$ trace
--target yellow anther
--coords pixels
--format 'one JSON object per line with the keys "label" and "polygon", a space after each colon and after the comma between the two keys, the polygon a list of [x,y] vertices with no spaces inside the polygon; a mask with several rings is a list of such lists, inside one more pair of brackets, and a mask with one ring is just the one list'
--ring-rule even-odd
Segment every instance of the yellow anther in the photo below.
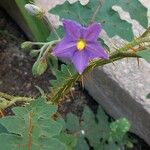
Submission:
{"label": "yellow anther", "polygon": [[81,51],[85,48],[86,44],[85,40],[81,39],[79,39],[77,43],[77,45],[76,45],[78,50]]}

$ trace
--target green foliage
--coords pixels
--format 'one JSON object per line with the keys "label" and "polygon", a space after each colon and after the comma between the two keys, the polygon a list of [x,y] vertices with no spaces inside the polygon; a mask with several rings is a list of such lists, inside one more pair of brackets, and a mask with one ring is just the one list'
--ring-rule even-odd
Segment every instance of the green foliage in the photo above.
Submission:
{"label": "green foliage", "polygon": [[[96,19],[94,20],[101,23],[103,28],[107,33],[110,37],[117,35],[118,35],[125,39],[129,40],[129,41],[133,39],[133,35],[132,28],[131,24],[130,24],[124,20],[121,19],[118,13],[114,10],[111,8],[115,5],[117,5],[121,7],[131,15],[131,18],[137,20],[142,26],[146,28],[148,24],[147,13],[147,9],[137,0],[126,0],[128,1],[120,0],[108,0],[106,1],[100,6],[99,0],[91,0],[86,6],[82,6],[79,1],[74,3],[75,4],[70,4],[67,0],[63,5],[58,5],[54,8],[49,11],[51,13],[59,15],[62,18],[68,19],[72,19],[77,21],[84,25],[88,25],[86,24],[90,22],[90,20],[93,21],[92,19]],[[93,13],[95,16],[94,18],[92,17]],[[95,14],[96,10],[98,14]],[[139,14],[141,15],[136,15]]]}
{"label": "green foliage", "polygon": [[126,135],[128,131],[130,126],[129,122],[125,119],[120,119],[111,123],[108,122],[108,117],[103,110],[99,107],[96,114],[91,111],[89,107],[85,106],[81,119],[75,115],[71,113],[67,115],[65,122],[62,117],[56,118],[54,114],[57,112],[57,106],[55,105],[47,104],[43,98],[39,98],[28,104],[24,107],[16,107],[12,109],[14,116],[7,116],[0,119],[0,149],[11,150],[35,150],[39,149],[44,150],[53,150],[57,148],[57,150],[89,150],[91,146],[96,150],[102,150],[100,149],[109,150],[113,150],[125,147],[127,145],[132,144],[128,139]]}
{"label": "green foliage", "polygon": [[38,99],[25,107],[19,107],[13,108],[13,112],[16,114],[13,116],[8,116],[0,119],[0,124],[1,124],[9,131],[9,135],[8,133],[0,133],[0,149],[11,150],[25,150],[27,149],[34,150],[40,149],[45,150],[53,150],[57,147],[58,150],[67,150],[67,146],[63,143],[57,138],[55,136],[59,135],[62,129],[62,125],[52,119],[52,115],[56,112],[57,108],[56,106],[52,105],[47,105],[42,99]]}
{"label": "green foliage", "polygon": [[49,34],[49,30],[47,26],[43,21],[43,20],[40,19],[32,16],[28,14],[28,13],[25,9],[24,7],[25,5],[26,4],[33,1],[34,0],[15,0],[15,2],[17,5],[22,15],[30,30],[33,36],[36,41],[45,41]]}
{"label": "green foliage", "polygon": [[70,88],[74,82],[76,80],[78,80],[73,76],[76,75],[76,71],[75,71],[73,66],[70,64],[67,65],[63,64],[62,63],[61,68],[60,70],[56,70],[55,72],[56,80],[51,80],[50,82],[52,86],[51,89],[50,99],[52,102],[56,102],[64,93],[65,92],[70,89]]}
{"label": "green foliage", "polygon": [[114,4],[119,6],[123,8],[122,9],[128,12],[129,12],[130,15],[132,19],[136,20],[145,28],[149,27],[148,26],[147,12],[147,8],[144,7],[139,0],[115,0]]}
{"label": "green foliage", "polygon": [[137,55],[141,56],[143,58],[148,62],[150,63],[150,48],[147,48],[147,49],[140,51],[137,52]]}
{"label": "green foliage", "polygon": [[108,117],[102,109],[100,106],[98,109],[96,115],[86,106],[84,109],[83,114],[81,118],[82,121],[80,123],[79,120],[76,116],[72,114],[68,114],[67,116],[66,127],[70,132],[78,137],[77,145],[76,146],[76,150],[86,150],[90,149],[90,148],[87,143],[87,139],[90,145],[90,146],[94,148],[94,150],[103,150],[101,149],[108,150],[115,150],[120,149],[128,145],[130,142],[126,135],[126,134],[129,130],[130,126],[129,122],[125,119],[126,118],[120,119],[110,123],[108,120]]}
{"label": "green foliage", "polygon": [[[55,33],[53,32],[52,31],[47,39],[47,41],[50,41],[48,42],[55,40],[57,40],[57,37]],[[56,31],[60,38],[62,38],[64,34],[64,28],[62,26],[57,29],[56,30]]]}
{"label": "green foliage", "polygon": [[150,93],[146,96],[148,100],[149,98],[150,100]]}

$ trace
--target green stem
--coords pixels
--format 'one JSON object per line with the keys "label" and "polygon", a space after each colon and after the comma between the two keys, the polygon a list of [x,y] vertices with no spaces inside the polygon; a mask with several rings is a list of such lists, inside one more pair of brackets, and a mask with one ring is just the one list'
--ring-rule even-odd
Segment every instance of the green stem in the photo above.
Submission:
{"label": "green stem", "polygon": [[82,74],[81,76],[79,73],[77,73],[70,78],[71,79],[67,81],[69,82],[67,82],[61,87],[57,93],[54,93],[52,96],[51,94],[47,96],[48,100],[49,101],[53,103],[57,104],[61,96],[69,90],[78,79],[79,81],[79,79],[83,74],[83,76],[89,72],[94,68],[98,66],[102,66],[106,64],[108,64],[123,58],[128,57],[134,57],[138,58],[140,57],[135,54],[136,53],[127,52],[113,52],[108,60],[104,60],[102,59],[96,60],[90,63],[89,65]]}
{"label": "green stem", "polygon": [[0,105],[0,109],[4,110],[5,109],[13,105],[17,102],[30,102],[34,100],[34,98],[28,97],[14,96],[1,92],[0,93],[0,98],[1,102]]}
{"label": "green stem", "polygon": [[142,44],[140,43],[150,42],[150,36],[146,37],[140,38],[138,38],[127,44],[121,48],[120,47],[117,51],[123,52],[124,50],[124,52],[130,49],[135,47],[136,46]]}
{"label": "green stem", "polygon": [[145,37],[150,34],[150,25],[144,33],[143,33],[141,37]]}
{"label": "green stem", "polygon": [[50,49],[51,49],[54,44],[60,41],[61,40],[57,40],[49,42],[44,45],[43,46],[40,50],[40,53],[37,60],[39,60],[42,56],[45,57],[45,56]]}

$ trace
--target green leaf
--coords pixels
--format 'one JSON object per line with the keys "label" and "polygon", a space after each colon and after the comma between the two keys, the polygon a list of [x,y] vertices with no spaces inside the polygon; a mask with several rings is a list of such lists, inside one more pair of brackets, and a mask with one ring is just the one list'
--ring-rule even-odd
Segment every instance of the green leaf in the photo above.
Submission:
{"label": "green leaf", "polygon": [[26,26],[28,26],[30,30],[32,35],[33,35],[34,39],[34,40],[39,41],[45,41],[49,34],[49,28],[45,22],[41,19],[34,17],[28,14],[28,12],[26,11],[24,6],[26,6],[24,5],[30,2],[35,2],[32,0],[14,0],[14,4],[15,2],[17,6],[20,11],[21,15],[23,16],[22,19],[24,19],[24,23],[28,25]]}
{"label": "green leaf", "polygon": [[91,16],[90,11],[87,11],[87,8],[88,10],[87,6],[83,6],[79,3],[81,2],[77,2],[73,4],[70,4],[67,0],[64,4],[58,5],[54,8],[49,11],[51,13],[59,15],[61,18],[70,19],[76,20],[77,21],[84,25],[87,24],[87,19],[88,21],[90,14]]}
{"label": "green leaf", "polygon": [[[118,13],[114,10],[111,8],[115,5],[121,6],[125,11],[129,12],[129,13],[133,19],[137,20],[142,25],[146,28],[148,24],[147,11],[147,9],[137,0],[128,0],[126,1],[122,0],[108,0],[103,3],[103,4],[99,9],[94,20],[101,23],[103,28],[107,33],[110,37],[112,37],[116,35],[118,35],[121,37],[130,41],[133,39],[133,35],[132,28],[131,24],[126,21],[121,19]],[[95,12],[95,11],[99,5],[100,5],[99,0],[91,0],[86,6],[82,6],[79,1],[74,3],[73,5],[66,1],[63,5],[58,5],[54,8],[49,11],[51,13],[59,15],[62,18],[75,20],[83,25],[87,25]]]}
{"label": "green leaf", "polygon": [[148,100],[149,98],[150,100],[150,93],[146,96]]}
{"label": "green leaf", "polygon": [[121,19],[118,13],[119,12],[114,11],[112,8],[112,6],[116,4],[116,0],[109,0],[105,1],[103,5],[99,11],[97,15],[96,20],[97,22],[101,22],[103,28],[107,33],[110,37],[112,37],[116,35],[118,35],[124,39],[129,40],[127,41],[131,41],[133,38],[133,36],[132,25],[124,20]]}
{"label": "green leaf", "polygon": [[80,129],[79,120],[77,116],[71,113],[69,113],[68,115],[67,113],[66,120],[67,118],[67,123],[66,128],[71,131],[74,132],[76,132]]}
{"label": "green leaf", "polygon": [[0,134],[0,149],[3,150],[28,150],[26,149],[36,150],[40,149],[45,150],[54,150],[57,146],[57,150],[67,150],[67,149],[66,145],[59,141],[58,139],[54,138],[39,138],[35,140],[35,138],[32,139],[32,143],[28,145],[25,143],[23,143],[28,141],[24,141],[24,138],[23,137],[11,134],[10,135],[8,134]]}
{"label": "green leaf", "polygon": [[[126,135],[127,131],[129,131],[130,125],[128,121],[124,118],[113,122],[111,124],[108,120],[108,117],[102,109],[101,107],[98,107],[97,112],[95,115],[90,108],[86,106],[85,107],[81,118],[82,122],[81,120],[80,124],[76,116],[74,115],[69,114],[69,116],[67,116],[66,125],[68,131],[75,135],[78,136],[78,142],[77,140],[76,150],[86,150],[90,149],[86,142],[85,137],[88,141],[89,145],[93,147],[96,150],[103,150],[101,149],[108,150],[115,150],[124,149],[124,148],[129,142],[129,140],[127,136]],[[119,143],[117,144],[116,145],[116,140]]]}
{"label": "green leaf", "polygon": [[3,133],[8,133],[7,129],[1,124],[0,125],[0,134]]}
{"label": "green leaf", "polygon": [[[56,36],[55,32],[51,32],[48,38],[47,37],[47,41],[50,41],[48,42],[52,41],[57,40],[58,37]],[[64,34],[64,29],[61,25],[57,30],[56,28],[56,31],[60,38],[62,38]]]}
{"label": "green leaf", "polygon": [[61,96],[62,96],[64,92],[67,92],[67,89],[68,91],[74,82],[75,79],[76,81],[76,78],[74,78],[74,75],[76,75],[76,71],[74,70],[74,66],[71,64],[66,65],[62,64],[61,66],[61,70],[57,70],[56,73],[56,80],[51,80],[50,82],[52,86],[51,89],[51,94],[49,96],[51,97],[51,101],[54,102],[58,101]]}
{"label": "green leaf", "polygon": [[101,138],[105,138],[109,131],[109,125],[107,117],[105,113],[103,111],[101,114],[100,113],[100,109],[99,112],[97,115],[98,115],[100,114],[100,115],[101,116],[97,118],[97,122],[95,116],[91,110],[87,107],[85,107],[84,110],[82,117],[84,121],[83,123],[82,121],[82,125],[84,132],[85,130],[85,137],[87,137],[91,146],[95,147],[95,145],[99,144],[99,142]]}
{"label": "green leaf", "polygon": [[57,107],[54,105],[46,104],[43,99],[40,98],[30,103],[32,104],[28,105],[24,106],[26,107],[19,107],[13,108],[13,112],[16,114],[13,116],[7,116],[0,119],[0,124],[2,124],[9,132],[9,134],[0,133],[0,149],[21,150],[31,149],[34,150],[40,149],[45,150],[53,150],[57,147],[58,150],[67,150],[67,146],[63,143],[57,138],[55,136],[59,135],[61,133],[62,129],[62,125],[58,122],[52,119],[53,114],[57,112]]}
{"label": "green leaf", "polygon": [[80,137],[81,138],[78,138],[77,144],[75,150],[89,150],[90,149],[88,144],[87,143],[85,139]]}
{"label": "green leaf", "polygon": [[68,150],[74,150],[77,142],[77,138],[74,136],[70,134],[62,133],[58,136],[57,137],[59,140],[67,145]]}
{"label": "green leaf", "polygon": [[117,120],[111,123],[110,126],[111,132],[110,133],[111,139],[113,139],[119,141],[124,138],[122,137],[128,132],[130,128],[130,124],[126,118],[122,118],[122,119]]}
{"label": "green leaf", "polygon": [[145,59],[146,61],[150,63],[150,48],[140,51],[138,51],[137,54],[138,55]]}
{"label": "green leaf", "polygon": [[149,27],[148,26],[147,11],[148,11],[146,7],[143,6],[139,0],[116,0],[115,5],[117,5],[123,8],[123,10],[127,11],[127,13],[128,11],[132,19],[136,20],[145,28]]}

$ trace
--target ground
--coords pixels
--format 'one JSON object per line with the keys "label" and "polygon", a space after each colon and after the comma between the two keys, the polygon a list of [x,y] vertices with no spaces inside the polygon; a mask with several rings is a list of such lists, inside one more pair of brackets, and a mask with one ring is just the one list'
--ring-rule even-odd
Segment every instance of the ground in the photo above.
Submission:
{"label": "ground", "polygon": [[[35,60],[28,55],[23,52],[20,47],[20,45],[23,41],[28,40],[21,29],[20,29],[14,21],[8,16],[4,10],[0,9],[0,91],[15,95],[26,96],[35,96],[39,94],[39,91],[34,87],[37,86],[41,87],[44,91],[48,91],[50,85],[48,81],[54,77],[52,75],[49,69],[47,72],[43,75],[39,77],[34,77],[31,72],[32,66]],[[61,103],[59,107],[59,111],[64,117],[68,112],[72,112],[80,116],[82,112],[84,104],[88,104],[94,111],[97,108],[98,104],[89,96],[87,92],[83,90],[79,83],[76,83],[75,87],[73,88],[72,89],[72,94],[68,95],[65,97],[65,101]],[[150,148],[145,142],[134,135],[135,139],[137,139],[138,143],[135,146],[133,150],[149,150]]]}

